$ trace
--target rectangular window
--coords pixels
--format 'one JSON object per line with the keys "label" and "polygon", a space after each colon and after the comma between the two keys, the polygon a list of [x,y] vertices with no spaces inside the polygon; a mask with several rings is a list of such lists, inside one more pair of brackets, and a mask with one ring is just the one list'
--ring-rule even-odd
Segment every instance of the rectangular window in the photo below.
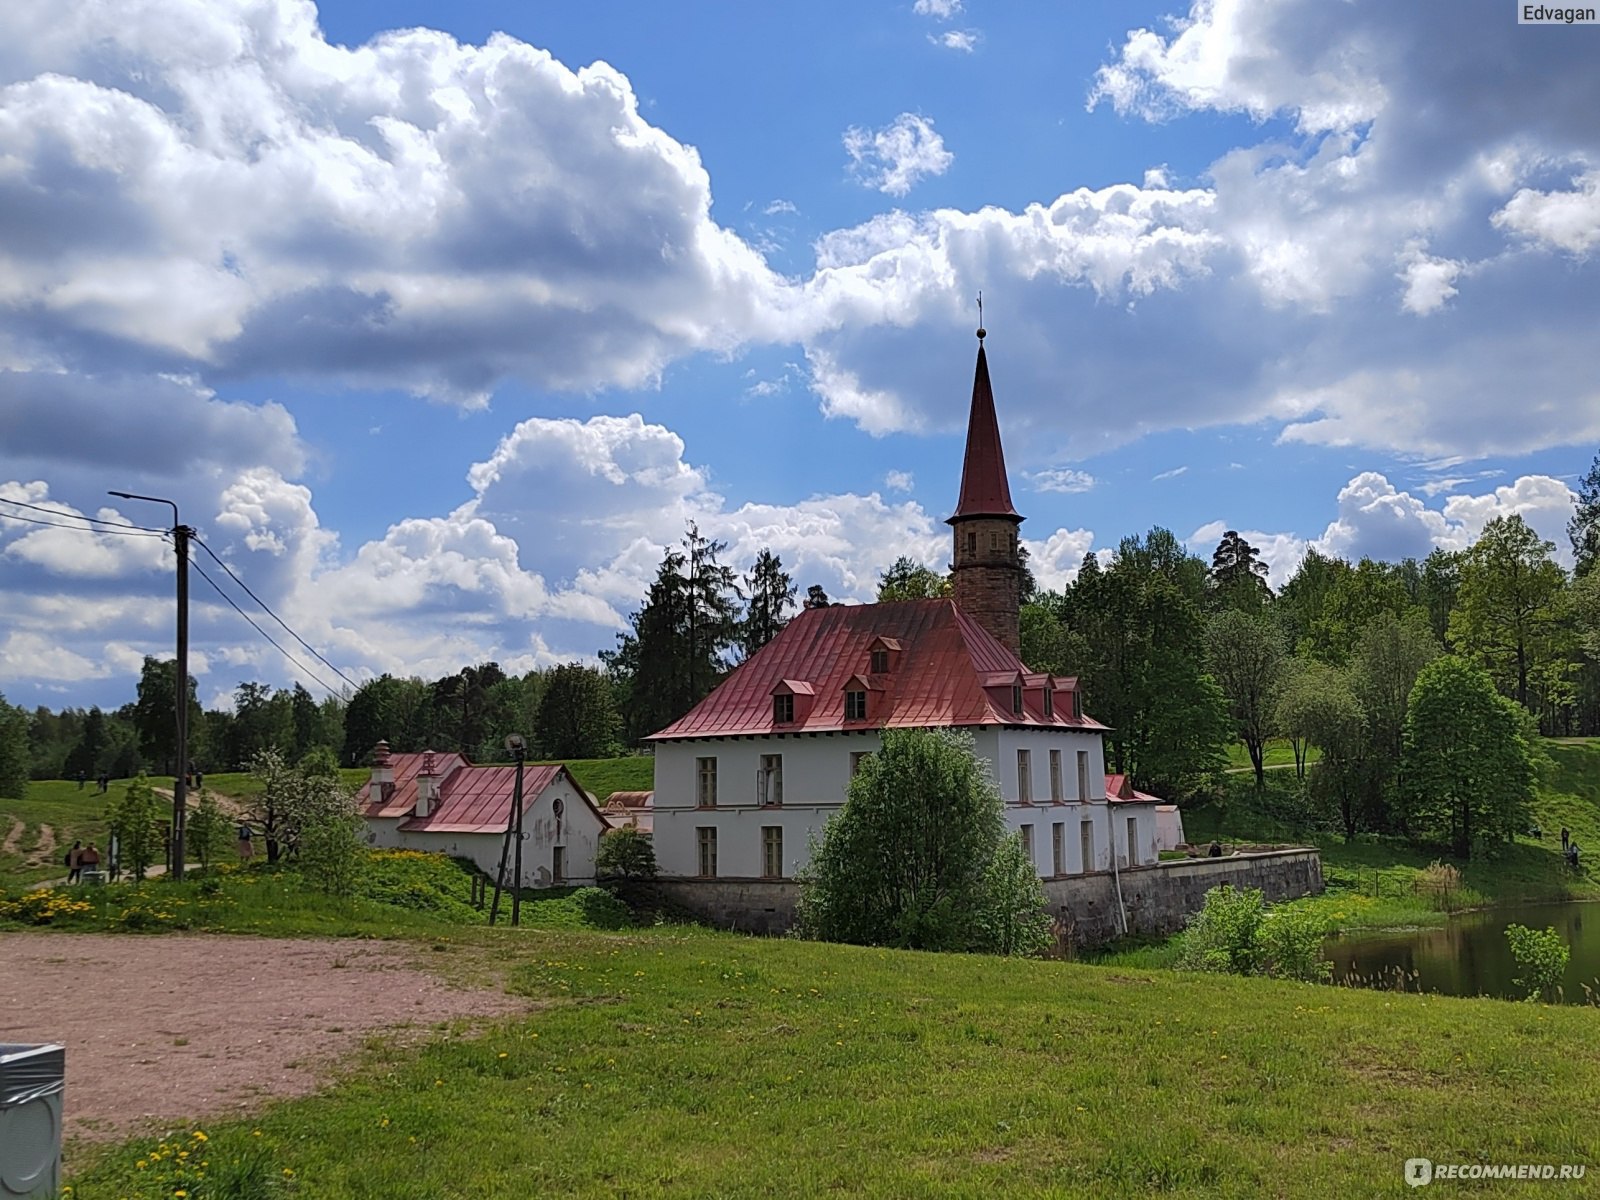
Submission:
{"label": "rectangular window", "polygon": [[1034,863],[1033,832],[1033,826],[1029,823],[1020,827],[1022,849],[1030,864]]}
{"label": "rectangular window", "polygon": [[1076,688],[1071,692],[1072,698],[1072,715],[1074,720],[1080,720],[1083,715],[1081,694]]}
{"label": "rectangular window", "polygon": [[1066,873],[1065,822],[1057,822],[1052,824],[1052,856],[1053,874],[1058,876]]}
{"label": "rectangular window", "polygon": [[889,654],[885,648],[871,651],[870,658],[870,672],[876,674],[888,673],[889,667]]}
{"label": "rectangular window", "polygon": [[1061,803],[1064,799],[1061,752],[1059,749],[1050,749],[1049,756],[1050,791],[1052,802]]}
{"label": "rectangular window", "polygon": [[773,697],[774,723],[781,724],[792,723],[794,719],[794,698],[792,694],[781,694]]}
{"label": "rectangular window", "polygon": [[717,876],[717,829],[713,827],[697,827],[699,876],[711,878]]}
{"label": "rectangular window", "polygon": [[977,551],[977,537],[976,532],[968,532],[966,536],[966,548],[968,556],[975,556]]}
{"label": "rectangular window", "polygon": [[1138,865],[1140,860],[1138,850],[1138,837],[1137,818],[1129,817],[1126,822],[1127,832],[1127,864],[1131,866]]}
{"label": "rectangular window", "polygon": [[1095,856],[1093,822],[1086,820],[1081,823],[1080,836],[1081,842],[1082,871],[1087,872],[1096,869]]}
{"label": "rectangular window", "polygon": [[1023,713],[1023,688],[1019,685],[1013,685],[1012,692],[1012,708],[1014,713],[1019,715]]}
{"label": "rectangular window", "polygon": [[868,756],[870,752],[864,751],[851,752],[849,756],[849,769],[850,777],[854,778],[859,771],[864,760]]}
{"label": "rectangular window", "polygon": [[555,846],[553,850],[552,869],[552,882],[558,885],[564,883],[566,879],[565,864],[565,846]]}
{"label": "rectangular window", "polygon": [[701,757],[696,759],[697,769],[697,806],[702,807],[714,807],[717,802],[717,759],[713,757]]}
{"label": "rectangular window", "polygon": [[783,874],[783,828],[778,826],[762,827],[762,850],[763,876],[767,878],[781,878]]}
{"label": "rectangular window", "polygon": [[999,548],[998,534],[995,532],[991,532],[990,537],[990,551],[995,553]]}
{"label": "rectangular window", "polygon": [[762,755],[760,759],[760,768],[758,772],[758,804],[776,806],[783,803],[782,755]]}
{"label": "rectangular window", "polygon": [[1077,797],[1081,802],[1090,799],[1089,786],[1088,761],[1089,757],[1088,752],[1079,750],[1076,757],[1077,765],[1077,786],[1078,790]]}
{"label": "rectangular window", "polygon": [[845,720],[865,720],[867,713],[867,692],[854,690],[846,692],[845,713]]}
{"label": "rectangular window", "polygon": [[1053,718],[1054,713],[1053,690],[1047,685],[1043,693],[1043,703],[1044,715],[1048,718]]}
{"label": "rectangular window", "polygon": [[1032,803],[1031,778],[1031,759],[1030,750],[1020,748],[1017,752],[1017,791],[1019,803],[1028,804]]}

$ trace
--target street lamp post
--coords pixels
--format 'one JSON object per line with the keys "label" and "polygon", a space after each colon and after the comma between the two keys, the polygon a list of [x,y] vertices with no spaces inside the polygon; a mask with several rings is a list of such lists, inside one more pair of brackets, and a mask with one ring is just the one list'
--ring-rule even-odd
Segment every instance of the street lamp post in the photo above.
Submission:
{"label": "street lamp post", "polygon": [[[505,746],[514,756],[516,769],[512,804],[514,810],[508,814],[507,826],[489,919],[490,926],[496,923],[501,893],[504,886],[508,856],[513,857],[512,900],[511,922],[514,927],[520,925],[520,887],[522,875],[523,809],[523,785],[526,742],[522,735],[512,734],[506,737]],[[514,841],[514,855],[510,850]]]}
{"label": "street lamp post", "polygon": [[176,742],[177,765],[175,774],[173,810],[171,877],[180,882],[184,875],[188,757],[188,541],[194,530],[180,523],[177,505],[173,500],[111,490],[109,494],[120,498],[166,504],[171,507],[173,516],[172,531],[177,560],[177,577],[176,590],[177,612],[175,678]]}

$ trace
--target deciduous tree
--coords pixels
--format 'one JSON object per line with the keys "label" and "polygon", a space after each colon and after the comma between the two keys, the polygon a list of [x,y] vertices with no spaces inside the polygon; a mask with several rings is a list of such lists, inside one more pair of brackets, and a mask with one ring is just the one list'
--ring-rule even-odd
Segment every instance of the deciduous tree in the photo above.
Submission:
{"label": "deciduous tree", "polygon": [[829,822],[802,881],[800,928],[809,936],[831,941],[937,950],[1038,953],[1047,942],[1042,895],[1034,867],[1004,847],[1006,835],[1000,795],[984,764],[973,755],[971,736],[953,731],[885,730],[880,750],[866,758],[850,783],[845,805]]}
{"label": "deciduous tree", "polygon": [[1277,720],[1276,703],[1286,651],[1286,640],[1279,622],[1261,612],[1252,613],[1238,607],[1228,607],[1212,616],[1207,626],[1205,638],[1209,667],[1228,703],[1237,736],[1245,745],[1254,769],[1257,787],[1264,786],[1264,748],[1266,740],[1274,733]]}
{"label": "deciduous tree", "polygon": [[1487,673],[1461,658],[1446,655],[1423,667],[1410,698],[1405,728],[1402,794],[1411,831],[1448,838],[1457,856],[1467,857],[1477,840],[1506,840],[1525,825],[1526,806],[1532,797],[1537,759],[1524,713],[1516,704],[1497,692]]}
{"label": "deciduous tree", "polygon": [[949,577],[905,556],[901,556],[881,575],[876,598],[878,602],[886,602],[935,598],[949,595],[951,588]]}
{"label": "deciduous tree", "polygon": [[1500,689],[1532,712],[1539,707],[1532,686],[1536,678],[1543,678],[1546,690],[1566,677],[1571,645],[1569,627],[1564,623],[1561,605],[1566,576],[1553,557],[1554,545],[1542,538],[1517,515],[1493,518],[1463,559],[1458,600],[1450,619],[1450,639],[1458,652],[1483,666]]}
{"label": "deciduous tree", "polygon": [[1576,507],[1568,526],[1575,564],[1574,574],[1580,578],[1590,574],[1600,562],[1600,453],[1597,454],[1589,470],[1580,482]]}
{"label": "deciduous tree", "polygon": [[619,720],[608,681],[599,670],[579,664],[560,664],[549,673],[537,718],[537,743],[543,757],[558,759],[603,757],[615,752]]}

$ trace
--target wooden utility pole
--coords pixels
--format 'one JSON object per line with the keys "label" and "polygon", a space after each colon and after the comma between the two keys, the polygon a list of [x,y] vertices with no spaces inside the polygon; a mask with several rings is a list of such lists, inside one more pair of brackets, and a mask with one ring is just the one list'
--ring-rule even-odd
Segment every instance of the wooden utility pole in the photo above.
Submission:
{"label": "wooden utility pole", "polygon": [[165,504],[171,507],[173,516],[172,536],[177,559],[176,598],[177,603],[175,681],[175,704],[176,762],[172,827],[170,877],[181,882],[184,874],[188,757],[188,586],[189,540],[194,530],[180,523],[177,505],[173,500],[117,491],[109,491],[115,497]]}

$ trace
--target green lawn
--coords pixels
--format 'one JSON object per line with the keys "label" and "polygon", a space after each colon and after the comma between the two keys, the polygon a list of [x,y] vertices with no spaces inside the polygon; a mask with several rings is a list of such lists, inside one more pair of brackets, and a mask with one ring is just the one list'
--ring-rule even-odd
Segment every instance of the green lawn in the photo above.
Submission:
{"label": "green lawn", "polygon": [[562,760],[582,787],[595,796],[602,805],[615,791],[651,791],[654,786],[653,779],[654,757],[647,754],[622,757]]}
{"label": "green lawn", "polygon": [[[379,1043],[352,1076],[314,1097],[278,1103],[257,1117],[203,1123],[204,1143],[177,1141],[204,1154],[214,1181],[256,1156],[261,1172],[319,1200],[429,1197],[835,1195],[1312,1196],[1405,1194],[1400,1164],[1416,1154],[1446,1161],[1595,1163],[1600,1147],[1591,1101],[1600,1061],[1596,1011],[1338,989],[1269,981],[850,948],[671,929],[620,935],[483,930],[470,945],[511,963],[511,986],[547,1006],[476,1037],[449,1036],[418,1048]],[[203,1194],[151,1153],[154,1139],[72,1157],[77,1200]],[[1528,1196],[1527,1184],[1489,1184],[1473,1194]]]}
{"label": "green lawn", "polygon": [[[1270,768],[1293,768],[1295,760],[1291,743],[1286,739],[1270,739],[1264,746],[1264,766]],[[1228,745],[1228,769],[1242,771],[1251,770],[1252,766],[1247,749],[1241,741]],[[1310,746],[1307,750],[1307,763],[1320,760],[1320,750]]]}

